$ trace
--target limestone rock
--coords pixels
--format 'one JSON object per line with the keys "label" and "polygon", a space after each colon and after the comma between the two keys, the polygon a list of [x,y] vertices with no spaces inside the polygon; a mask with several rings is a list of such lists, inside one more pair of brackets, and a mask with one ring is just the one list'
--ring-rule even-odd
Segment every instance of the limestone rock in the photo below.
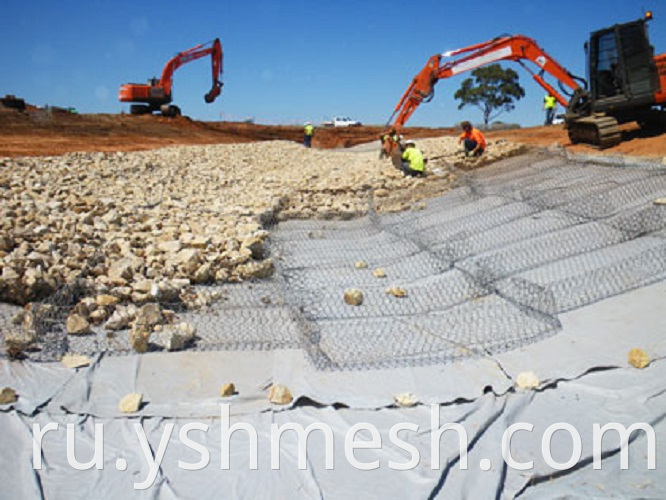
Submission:
{"label": "limestone rock", "polygon": [[528,372],[520,372],[516,378],[516,385],[519,389],[523,390],[527,390],[534,389],[538,388],[540,384],[540,380],[534,372],[528,370]]}
{"label": "limestone rock", "polygon": [[98,308],[90,313],[88,319],[92,324],[100,324],[109,318],[109,314],[106,309],[102,308]]}
{"label": "limestone rock", "polygon": [[202,249],[206,249],[211,242],[211,238],[205,236],[188,234],[182,236],[183,243],[189,247]]}
{"label": "limestone rock", "polygon": [[[185,343],[184,339],[174,327],[170,325],[166,326],[151,334],[155,344],[159,345],[168,351],[177,351],[185,348]],[[142,344],[139,348],[143,348]],[[147,351],[147,344],[145,348]]]}
{"label": "limestone rock", "polygon": [[9,387],[5,387],[0,390],[0,405],[4,405],[9,404],[16,402],[18,398],[15,390]]}
{"label": "limestone rock", "polygon": [[188,342],[194,339],[196,334],[196,327],[188,322],[181,322],[178,326],[179,331],[184,337]]}
{"label": "limestone rock", "polygon": [[629,364],[635,368],[640,369],[647,367],[651,362],[650,358],[647,353],[643,350],[639,348],[634,348],[629,351],[628,360]]}
{"label": "limestone rock", "polygon": [[[179,299],[179,295],[184,285],[179,281],[174,280],[172,281],[165,281],[158,283],[154,283],[151,288],[149,293],[158,303],[176,303]],[[186,281],[186,286],[189,286],[189,280]]]}
{"label": "limestone rock", "polygon": [[15,244],[14,239],[7,235],[0,235],[0,251],[9,252],[13,249]]}
{"label": "limestone rock", "polygon": [[152,323],[150,316],[146,315],[140,316],[138,313],[131,326],[129,334],[129,340],[130,344],[135,351],[139,353],[144,353],[148,351],[150,338],[154,330],[154,327],[159,323]]}
{"label": "limestone rock", "polygon": [[380,268],[377,268],[372,271],[373,276],[377,278],[384,278],[386,277],[386,273],[384,269]]}
{"label": "limestone rock", "polygon": [[131,323],[134,319],[136,312],[136,308],[122,307],[118,307],[105,323],[104,328],[108,330],[114,331],[123,329],[129,327]]}
{"label": "limestone rock", "polygon": [[220,396],[223,397],[228,397],[232,396],[236,394],[236,389],[234,384],[232,383],[226,383],[221,386],[220,391]]}
{"label": "limestone rock", "polygon": [[26,306],[24,311],[19,315],[21,320],[20,325],[23,331],[32,336],[36,339],[44,333],[43,320],[46,317],[52,312],[52,306],[46,306],[33,303],[26,304]]}
{"label": "limestone rock", "polygon": [[265,256],[264,238],[254,236],[246,239],[241,242],[241,249],[245,248],[249,250],[251,254],[252,259],[259,260],[263,259]]}
{"label": "limestone rock", "polygon": [[158,243],[157,247],[162,251],[166,253],[176,253],[180,251],[182,246],[180,240],[173,240],[169,241],[165,241]]}
{"label": "limestone rock", "polygon": [[97,305],[94,298],[90,297],[85,297],[78,303],[73,308],[72,312],[80,315],[84,317],[84,318],[88,318],[91,313],[97,308]]}
{"label": "limestone rock", "polygon": [[267,278],[273,275],[274,271],[274,265],[273,260],[271,258],[261,261],[253,261],[239,266],[239,275],[244,279],[253,278],[260,279]]}
{"label": "limestone rock", "polygon": [[154,284],[153,280],[145,279],[140,279],[142,280],[132,283],[132,288],[131,286],[132,291],[145,294],[149,294],[153,288]]}
{"label": "limestone rock", "polygon": [[126,258],[115,262],[110,266],[108,273],[109,278],[110,278],[116,282],[124,283],[132,278],[133,274],[133,268],[132,261]]}
{"label": "limestone rock", "polygon": [[198,284],[203,284],[211,281],[214,275],[212,269],[211,263],[207,263],[200,266],[195,272],[193,277],[193,281]]}
{"label": "limestone rock", "polygon": [[143,395],[140,393],[131,393],[126,395],[119,401],[118,408],[119,411],[125,413],[133,413],[137,412],[140,408],[143,401]]}
{"label": "limestone rock", "polygon": [[119,298],[114,296],[105,294],[102,294],[95,297],[95,302],[97,306],[104,307],[116,305],[120,302]]}
{"label": "limestone rock", "polygon": [[169,351],[175,351],[182,350],[188,346],[188,344],[194,340],[196,329],[188,323],[183,322],[176,326],[172,325],[166,325],[158,332],[153,334],[156,344],[160,345]]}
{"label": "limestone rock", "polygon": [[73,354],[65,354],[61,360],[62,364],[71,369],[76,368],[88,366],[91,364],[91,360],[88,356]]}
{"label": "limestone rock", "polygon": [[347,304],[357,306],[362,305],[364,297],[362,291],[358,289],[349,289],[344,292],[344,300]]}
{"label": "limestone rock", "polygon": [[90,324],[84,317],[77,314],[71,314],[66,321],[66,327],[68,335],[83,335],[91,333]]}
{"label": "limestone rock", "polygon": [[394,396],[394,402],[398,405],[402,407],[411,407],[415,405],[419,402],[417,397],[410,393],[402,393]]}
{"label": "limestone rock", "polygon": [[403,298],[408,296],[406,295],[408,295],[406,290],[400,287],[391,287],[386,290],[386,293],[393,296],[399,298]]}
{"label": "limestone rock", "polygon": [[5,330],[3,337],[3,344],[7,353],[10,358],[15,358],[19,357],[34,343],[36,339],[34,335],[19,328],[12,328],[14,329]]}
{"label": "limestone rock", "polygon": [[162,309],[160,305],[156,303],[150,303],[142,306],[136,313],[134,323],[140,325],[150,328],[163,322],[163,318]]}
{"label": "limestone rock", "polygon": [[293,401],[293,397],[289,389],[285,386],[281,384],[273,384],[269,390],[269,398],[270,402],[275,404],[284,405],[291,403]]}
{"label": "limestone rock", "polygon": [[198,249],[191,248],[187,248],[182,250],[176,255],[176,259],[179,264],[189,273],[193,273],[199,268],[201,260],[201,255]]}

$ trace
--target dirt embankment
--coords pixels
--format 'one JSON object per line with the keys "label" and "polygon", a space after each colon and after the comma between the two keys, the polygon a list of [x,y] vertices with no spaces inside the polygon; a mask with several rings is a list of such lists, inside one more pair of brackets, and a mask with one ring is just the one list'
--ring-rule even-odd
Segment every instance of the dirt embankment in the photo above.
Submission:
{"label": "dirt embankment", "polygon": [[[143,116],[99,114],[89,115],[74,114],[63,111],[51,111],[29,107],[24,112],[0,107],[0,157],[59,155],[69,152],[100,151],[134,151],[147,150],[166,146],[240,143],[280,139],[298,142],[302,140],[302,128],[295,126],[272,126],[243,123],[194,121],[186,117],[166,118],[159,116]],[[488,139],[502,139],[539,147],[558,145],[572,151],[598,154],[599,150],[585,145],[571,145],[563,126],[551,126],[487,132]],[[343,129],[317,127],[313,144],[314,148],[335,148],[348,147],[377,140],[383,128],[378,126],[363,126]],[[645,134],[635,127],[628,126],[623,133],[623,142],[616,147],[604,150],[602,154],[623,154],[635,156],[666,157],[666,136]],[[404,130],[405,137],[419,138],[457,135],[459,130],[448,128],[425,128],[409,127]]]}

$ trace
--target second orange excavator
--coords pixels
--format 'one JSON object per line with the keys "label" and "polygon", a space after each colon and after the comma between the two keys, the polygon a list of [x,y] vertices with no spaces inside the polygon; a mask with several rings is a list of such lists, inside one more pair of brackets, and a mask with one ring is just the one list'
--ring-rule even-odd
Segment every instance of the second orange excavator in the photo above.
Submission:
{"label": "second orange excavator", "polygon": [[[414,78],[394,110],[382,138],[384,152],[389,156],[399,147],[396,140],[407,120],[421,103],[430,101],[434,94],[434,86],[438,80],[451,77],[487,64],[505,60],[517,62],[531,74],[534,80],[553,96],[566,110],[564,121],[571,142],[591,144],[601,149],[618,144],[622,140],[618,124],[635,121],[643,128],[652,129],[663,127],[666,120],[666,54],[655,55],[647,34],[647,22],[653,17],[649,11],[642,19],[605,28],[592,33],[586,47],[589,82],[570,73],[549,55],[533,40],[521,35],[499,37],[489,41],[431,57],[418,75]],[[562,94],[545,80],[545,72],[558,81]],[[459,58],[444,62],[442,58],[459,56]],[[528,66],[526,62],[532,63],[536,69]]]}
{"label": "second orange excavator", "polygon": [[134,103],[130,107],[130,114],[146,114],[158,111],[168,117],[174,117],[180,115],[181,111],[179,107],[171,104],[172,100],[172,91],[173,75],[176,69],[184,64],[209,55],[211,56],[212,72],[212,89],[203,97],[207,103],[211,103],[220,95],[223,84],[221,80],[223,69],[223,55],[222,48],[219,38],[214,41],[198,45],[188,50],[179,53],[168,61],[164,67],[160,79],[154,78],[150,79],[147,84],[128,83],[121,86],[119,92],[119,101]]}

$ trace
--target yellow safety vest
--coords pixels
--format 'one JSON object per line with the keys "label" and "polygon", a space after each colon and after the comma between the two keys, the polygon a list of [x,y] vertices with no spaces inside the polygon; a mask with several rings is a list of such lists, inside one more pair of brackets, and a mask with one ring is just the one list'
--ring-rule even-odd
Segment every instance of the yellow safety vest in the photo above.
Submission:
{"label": "yellow safety vest", "polygon": [[311,125],[306,125],[305,128],[305,135],[311,136],[312,134],[313,136],[314,127]]}
{"label": "yellow safety vest", "polygon": [[556,105],[556,98],[552,96],[548,95],[544,97],[545,108],[548,109],[554,108]]}
{"label": "yellow safety vest", "polygon": [[424,159],[421,151],[414,147],[409,147],[403,152],[402,158],[408,161],[410,165],[410,169],[415,171],[422,172],[424,171]]}

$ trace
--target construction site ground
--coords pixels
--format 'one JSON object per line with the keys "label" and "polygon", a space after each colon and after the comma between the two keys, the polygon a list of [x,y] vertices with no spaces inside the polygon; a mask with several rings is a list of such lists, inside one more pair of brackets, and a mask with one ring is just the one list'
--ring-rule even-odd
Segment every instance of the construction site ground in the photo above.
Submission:
{"label": "construction site ground", "polygon": [[[301,141],[303,132],[301,126],[278,126],[231,122],[206,122],[192,120],[186,117],[168,118],[157,116],[142,116],[101,114],[95,115],[82,115],[30,107],[23,112],[0,107],[0,131],[2,138],[0,145],[0,156],[42,156],[85,151],[136,151],[178,145],[243,143],[258,141],[281,140]],[[532,127],[486,132],[489,139],[504,139],[538,147],[560,146],[571,152],[599,154],[595,148],[584,145],[572,145],[562,125],[545,127]],[[632,125],[624,126],[623,142],[602,152],[606,155],[623,155],[653,157],[665,157],[666,145],[663,135],[648,136]],[[318,127],[313,142],[315,148],[341,148],[376,141],[383,129],[379,125],[335,129]],[[426,128],[408,127],[404,134],[410,138],[436,137],[443,135],[457,135],[459,131],[453,128]]]}
{"label": "construction site ground", "polygon": [[[0,331],[5,338],[41,310],[26,304],[52,280],[62,286],[54,296],[41,297],[49,321],[69,319],[29,346],[18,361],[0,349],[0,387],[11,388],[0,404],[0,468],[4,475],[2,498],[209,498],[221,492],[233,498],[665,498],[666,421],[666,136],[647,136],[627,125],[622,144],[604,151],[570,143],[562,126],[491,131],[485,160],[464,159],[456,150],[457,129],[407,128],[404,134],[417,140],[431,159],[426,179],[406,178],[378,155],[380,126],[316,130],[312,152],[301,147],[302,127],[209,122],[130,115],[79,115],[34,109],[21,112],[0,109],[0,191],[3,220]],[[156,323],[149,348],[138,353],[126,329],[104,330],[100,316],[130,299],[139,305],[162,296],[159,279],[194,284],[188,303],[161,304],[197,332],[189,347],[172,352],[157,341],[173,325]],[[70,286],[70,276],[84,274],[98,286],[96,297]],[[103,457],[96,457],[98,428],[103,428]],[[134,408],[127,409],[125,395],[142,394]],[[35,431],[47,429],[39,447],[34,447]],[[65,364],[63,354],[85,355],[74,363]],[[613,427],[599,441],[596,425]],[[73,334],[72,315],[86,326]],[[622,439],[617,427],[633,430]],[[58,273],[41,269],[50,261]]]}

